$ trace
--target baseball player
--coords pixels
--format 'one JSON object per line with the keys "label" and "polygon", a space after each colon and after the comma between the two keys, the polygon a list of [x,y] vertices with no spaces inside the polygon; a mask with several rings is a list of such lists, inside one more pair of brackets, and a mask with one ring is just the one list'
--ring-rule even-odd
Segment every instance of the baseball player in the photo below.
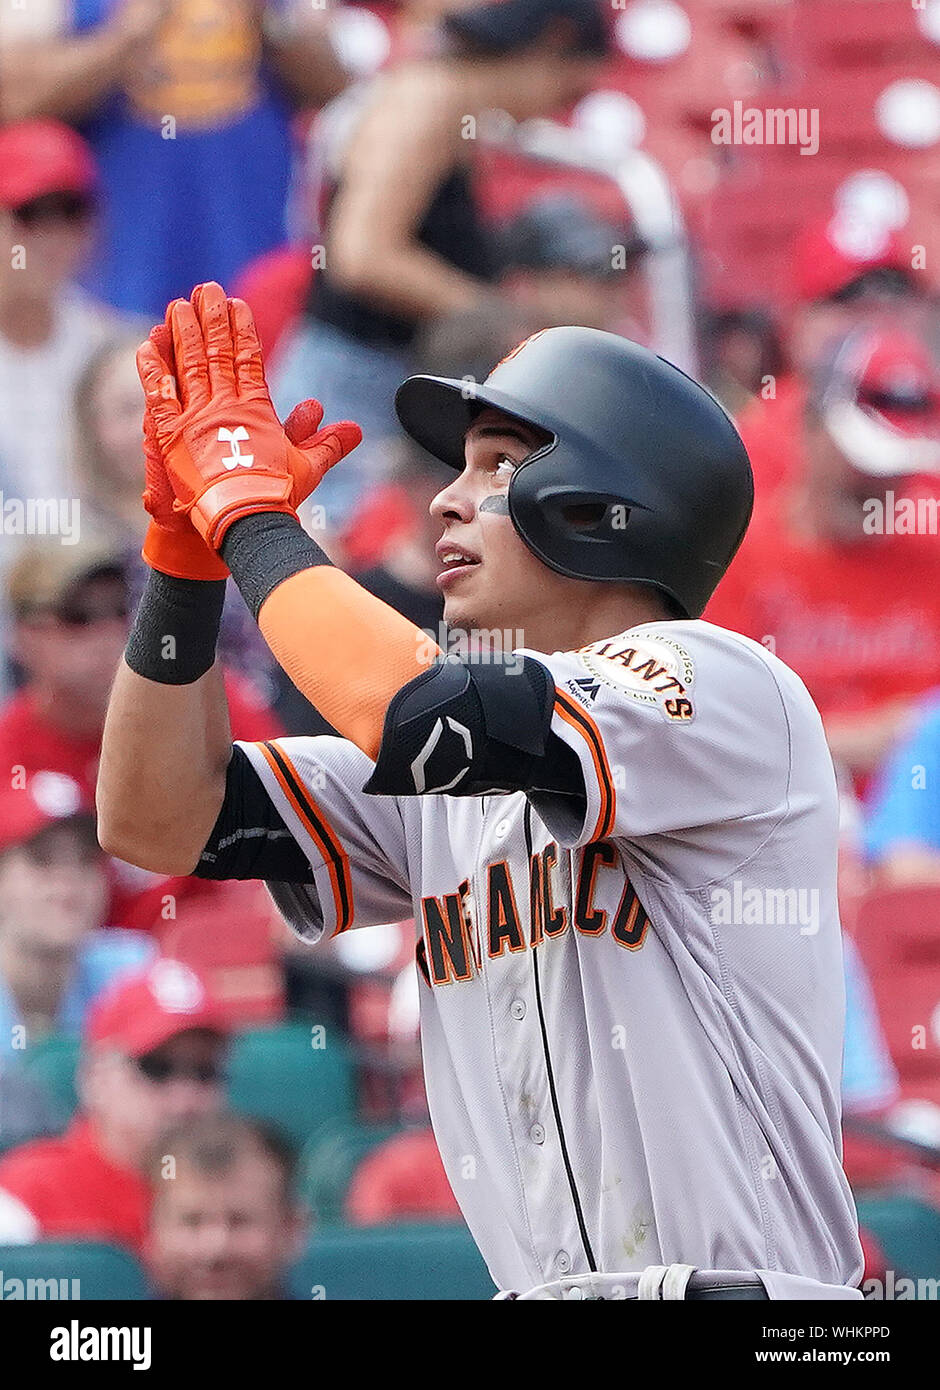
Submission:
{"label": "baseball player", "polygon": [[[434,502],[447,624],[468,637],[447,652],[337,569],[296,520],[297,505],[358,440],[355,425],[320,427],[322,411],[307,401],[282,428],[269,401],[257,337],[247,307],[210,284],[174,304],[138,357],[146,393],[150,579],[112,695],[98,784],[102,844],[143,868],[215,878],[263,878],[291,927],[307,941],[414,915],[424,1058],[433,1125],[452,1186],[497,1285],[508,1297],[666,1299],[857,1298],[862,1265],[854,1207],[839,1157],[843,984],[836,892],[837,789],[820,719],[801,681],[763,646],[703,622],[700,615],[741,540],[753,505],[749,462],[732,424],[710,396],[676,368],[623,338],[584,328],[549,329],[524,343],[479,387],[421,376],[404,383],[396,404],[404,428],[455,472]],[[225,571],[230,571],[282,666],[342,736],[232,745],[214,646]]]}

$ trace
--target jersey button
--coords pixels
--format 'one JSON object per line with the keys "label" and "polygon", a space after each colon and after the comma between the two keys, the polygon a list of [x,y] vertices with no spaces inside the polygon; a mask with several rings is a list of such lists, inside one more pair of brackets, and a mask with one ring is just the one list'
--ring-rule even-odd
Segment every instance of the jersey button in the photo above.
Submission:
{"label": "jersey button", "polygon": [[531,1127],[529,1132],[532,1142],[538,1145],[543,1144],[545,1139],[545,1132],[544,1127],[540,1124],[536,1123]]}
{"label": "jersey button", "polygon": [[511,825],[509,819],[504,819],[497,824],[494,831],[495,838],[499,840],[503,839],[509,832]]}
{"label": "jersey button", "polygon": [[571,1268],[571,1258],[567,1251],[562,1250],[556,1253],[555,1261],[555,1265],[560,1273],[565,1274],[569,1272]]}
{"label": "jersey button", "polygon": [[510,1012],[513,1019],[517,1020],[521,1020],[525,1017],[527,1010],[524,1000],[520,999],[516,999],[511,1002]]}

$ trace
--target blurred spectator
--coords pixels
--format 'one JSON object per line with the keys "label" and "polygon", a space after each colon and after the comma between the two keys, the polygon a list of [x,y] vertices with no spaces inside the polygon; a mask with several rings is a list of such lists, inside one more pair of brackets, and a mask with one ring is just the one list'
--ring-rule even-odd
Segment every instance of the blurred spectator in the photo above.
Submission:
{"label": "blurred spectator", "polygon": [[54,1132],[58,1126],[55,1108],[43,1091],[30,1077],[0,1056],[0,1152],[26,1143],[37,1138]]}
{"label": "blurred spectator", "polygon": [[288,1145],[270,1128],[240,1117],[219,1114],[184,1121],[161,1137],[150,1170],[153,1197],[144,1253],[156,1297],[176,1300],[255,1301],[285,1299],[287,1269],[301,1253],[307,1230],[306,1216],[294,1194],[294,1156]]}
{"label": "blurred spectator", "polygon": [[[276,1024],[285,1018],[286,984],[280,944],[298,939],[289,931],[261,880],[215,884],[210,894],[190,893],[178,904],[174,917],[155,921],[151,931],[161,953],[191,965],[202,976],[226,1022],[234,1029]],[[316,1017],[316,1022],[333,1023],[332,1019]]]}
{"label": "blurred spectator", "polygon": [[111,544],[117,551],[130,550],[140,552],[148,519],[143,507],[144,467],[142,443],[143,394],[136,368],[135,356],[142,334],[107,339],[88,361],[75,387],[74,410],[76,427],[75,482],[81,505],[82,536]]}
{"label": "blurred spectator", "polygon": [[487,301],[472,309],[440,317],[429,323],[416,338],[412,355],[411,371],[427,371],[437,375],[482,383],[499,361],[533,333],[544,327],[544,321],[529,307],[516,303]]}
{"label": "blurred spectator", "polygon": [[[0,265],[0,455],[4,459],[7,485],[17,498],[58,498],[69,491],[72,441],[71,403],[74,384],[89,357],[120,320],[77,288],[73,280],[90,253],[96,198],[96,177],[92,154],[82,138],[57,121],[33,121],[0,129]],[[2,14],[17,13],[6,6]]]}
{"label": "blurred spectator", "polygon": [[[62,771],[75,779],[89,803],[95,798],[95,779],[108,693],[127,641],[129,607],[127,564],[113,549],[83,541],[68,546],[48,541],[25,550],[11,571],[7,593],[14,616],[13,655],[24,678],[21,689],[0,710],[0,769],[22,765],[29,771],[43,769]],[[227,687],[234,737],[255,740],[278,737],[279,727],[252,687],[229,678]]]}
{"label": "blurred spectator", "polygon": [[805,230],[793,249],[792,273],[794,305],[784,347],[791,369],[761,388],[760,397],[744,409],[738,422],[754,468],[756,489],[759,496],[798,476],[801,462],[798,442],[812,373],[833,344],[859,326],[874,323],[885,329],[897,327],[921,336],[934,309],[926,276],[914,272],[899,235],[844,214],[837,214]]}
{"label": "blurred spectator", "polygon": [[[127,639],[129,603],[127,560],[111,548],[84,541],[63,545],[53,538],[33,543],[21,553],[9,574],[8,597],[13,617],[12,654],[22,678],[22,687],[0,707],[0,777],[8,778],[19,768],[26,774],[41,771],[64,773],[78,784],[86,805],[93,806],[101,738],[109,691]],[[189,892],[215,892],[215,887],[193,879],[166,879],[111,861],[118,882],[109,917],[113,925],[150,927],[167,895],[177,898]],[[234,737],[254,742],[279,735],[282,727],[251,684],[228,673],[226,687]]]}
{"label": "blurred spectator", "polygon": [[355,1173],[346,1198],[345,1209],[346,1218],[352,1225],[378,1225],[401,1221],[460,1220],[460,1210],[446,1175],[433,1132],[430,1128],[406,1131],[383,1142],[363,1159]]}
{"label": "blurred spectator", "polygon": [[927,283],[925,277],[912,269],[910,252],[900,234],[851,210],[841,210],[827,220],[807,227],[795,243],[792,270],[792,295],[798,307],[791,327],[790,341],[794,364],[805,369],[815,364],[834,337],[843,337],[859,324],[879,317],[879,311],[909,331],[916,332],[925,328]]}
{"label": "blurred spectator", "polygon": [[703,328],[705,367],[704,382],[731,415],[739,414],[759,395],[765,382],[779,379],[783,370],[782,346],[776,329],[769,317],[761,312],[730,309],[706,314]]}
{"label": "blurred spectator", "polygon": [[16,1057],[50,1031],[80,1032],[95,998],[120,974],[142,966],[155,952],[152,940],[144,934],[103,928],[109,889],[104,857],[97,844],[93,815],[82,807],[79,785],[62,774],[42,770],[15,788],[0,783],[0,1052]]}
{"label": "blurred spectator", "polygon": [[122,309],[161,317],[168,302],[204,279],[231,279],[249,259],[285,240],[284,212],[289,182],[291,105],[315,106],[339,93],[346,81],[327,36],[323,14],[307,0],[84,0],[78,5],[53,0],[46,5],[4,6],[0,13],[0,119],[14,120],[43,114],[81,123],[100,163],[106,218],[91,280],[98,294]]}
{"label": "blurred spectator", "polygon": [[775,494],[759,498],[751,528],[706,613],[707,619],[766,643],[804,679],[822,715],[833,754],[853,775],[859,790],[909,726],[921,696],[940,682],[940,552],[937,539],[937,498],[919,497],[917,480],[940,467],[940,376],[920,342],[896,331],[859,329],[845,340],[820,372],[800,422],[797,447],[804,460],[804,472]]}
{"label": "blurred spectator", "polygon": [[61,1138],[37,1140],[0,1158],[0,1243],[28,1243],[42,1238],[99,1240],[140,1249],[144,1239],[149,1196],[146,1167],[156,1139],[172,1124],[218,1111],[223,1105],[225,1034],[215,1007],[196,972],[176,961],[161,958],[146,971],[117,983],[97,1001],[90,1015],[78,1080],[81,1110]]}
{"label": "blurred spectator", "polygon": [[881,772],[873,790],[871,807],[865,833],[865,849],[882,882],[900,886],[919,883],[940,884],[940,699],[934,697],[918,714],[918,720],[911,734],[895,752]]}
{"label": "blurred spectator", "polygon": [[[498,6],[454,1],[421,7],[421,16],[435,22],[426,56],[399,64],[345,99],[342,117],[324,123],[331,186],[326,192],[324,264],[314,283],[304,323],[283,350],[274,384],[276,405],[285,410],[312,393],[324,403],[328,418],[352,418],[363,426],[366,442],[348,465],[331,473],[317,492],[334,528],[341,526],[367,483],[381,473],[383,441],[398,434],[392,399],[407,371],[407,352],[420,326],[435,317],[473,308],[491,293],[498,265],[471,179],[478,121],[488,109],[501,108],[517,119],[550,114],[590,92],[607,46],[598,0],[514,0]],[[547,295],[540,314],[548,321],[558,308]]]}
{"label": "blurred spectator", "polygon": [[13,618],[12,655],[23,677],[22,687],[0,710],[0,767],[7,778],[11,769],[22,766],[27,772],[51,770],[69,775],[79,784],[86,805],[92,805],[101,734],[111,683],[126,642],[128,627],[128,594],[123,559],[110,548],[83,541],[68,545],[51,538],[27,546],[13,566],[8,579],[8,599]]}
{"label": "blurred spectator", "polygon": [[617,332],[636,338],[640,329],[627,330],[643,321],[641,268],[648,248],[633,228],[599,217],[584,197],[570,192],[549,192],[538,195],[501,232],[502,281],[509,293],[524,305],[531,304],[534,313],[544,319],[547,306],[552,306],[552,320]]}

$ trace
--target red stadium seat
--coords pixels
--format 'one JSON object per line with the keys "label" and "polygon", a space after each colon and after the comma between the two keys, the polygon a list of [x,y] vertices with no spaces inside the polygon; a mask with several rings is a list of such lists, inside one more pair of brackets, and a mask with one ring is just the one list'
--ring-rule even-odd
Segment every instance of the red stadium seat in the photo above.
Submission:
{"label": "red stadium seat", "polygon": [[923,53],[925,43],[916,22],[916,12],[912,3],[899,4],[894,0],[834,0],[798,0],[794,8],[802,47],[813,55],[815,62],[824,66],[848,62],[871,68],[891,59],[902,59]]}
{"label": "red stadium seat", "polygon": [[229,883],[215,897],[179,904],[177,919],[165,923],[159,934],[161,951],[192,966],[204,975],[232,1027],[240,1028],[278,1022],[283,1018],[285,1003],[284,980],[278,957],[277,937],[282,931],[270,900],[259,883]]}

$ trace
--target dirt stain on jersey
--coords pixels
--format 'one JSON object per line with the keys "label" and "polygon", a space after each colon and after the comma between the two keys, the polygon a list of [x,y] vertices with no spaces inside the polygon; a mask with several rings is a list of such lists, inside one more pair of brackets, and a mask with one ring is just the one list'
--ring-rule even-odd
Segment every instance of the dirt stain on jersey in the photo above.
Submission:
{"label": "dirt stain on jersey", "polygon": [[625,1254],[630,1258],[634,1258],[646,1243],[650,1232],[654,1229],[654,1222],[651,1214],[644,1212],[642,1208],[635,1208],[630,1229],[624,1236],[621,1243]]}

